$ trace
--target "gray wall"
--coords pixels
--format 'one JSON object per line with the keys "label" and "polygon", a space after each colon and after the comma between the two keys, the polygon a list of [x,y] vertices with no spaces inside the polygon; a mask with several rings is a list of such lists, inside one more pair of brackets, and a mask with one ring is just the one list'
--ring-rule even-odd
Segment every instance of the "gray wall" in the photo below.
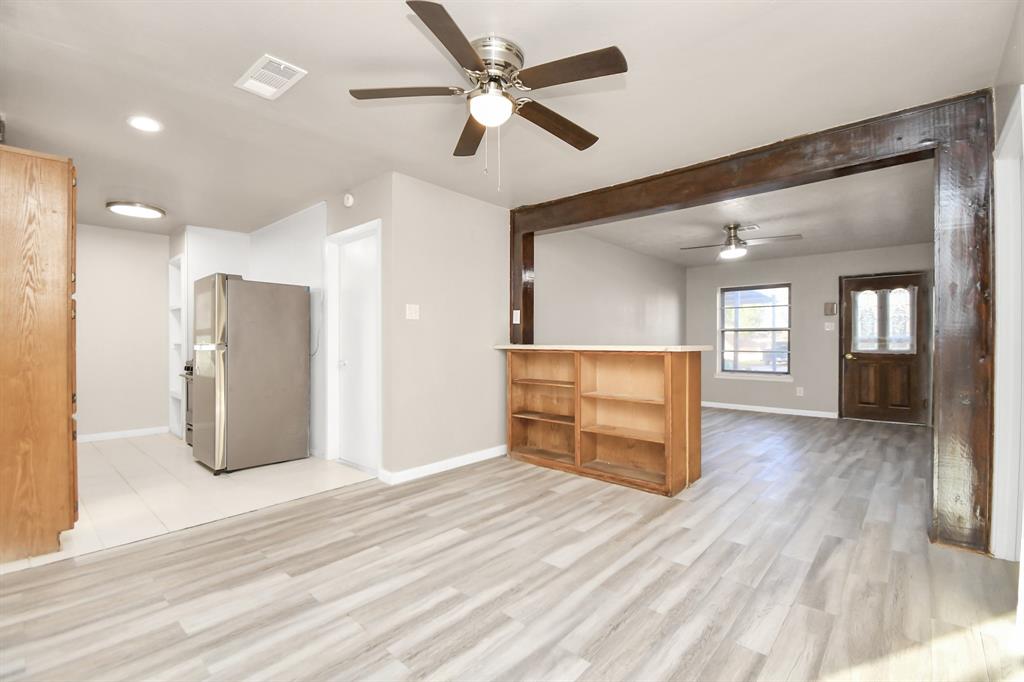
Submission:
{"label": "gray wall", "polygon": [[[933,266],[933,244],[922,244],[790,258],[758,260],[687,268],[687,343],[716,345],[717,327],[717,291],[722,287],[782,283],[792,284],[791,359],[792,382],[771,381],[745,378],[715,378],[717,360],[715,352],[704,353],[702,365],[702,401],[833,413],[838,411],[838,317],[824,317],[823,308],[825,302],[838,302],[838,276],[916,270],[931,270]],[[824,322],[835,322],[835,331],[825,331]],[[803,397],[796,396],[797,386],[805,388]]]}
{"label": "gray wall", "polygon": [[[356,204],[345,209],[340,195],[327,200],[327,233],[334,233],[378,218],[382,220],[383,396],[383,470],[398,472],[505,444],[505,356],[492,346],[508,342],[509,210],[397,173],[391,173],[352,189]],[[405,320],[405,304],[420,305],[420,320]]]}
{"label": "gray wall", "polygon": [[577,231],[569,231],[536,237],[534,245],[536,293],[534,303],[535,344],[682,344],[685,337],[685,317],[686,281],[684,267],[616,246]]}
{"label": "gray wall", "polygon": [[78,432],[82,435],[161,427],[168,425],[169,368],[168,307],[168,237],[164,235],[78,224],[76,259]]}

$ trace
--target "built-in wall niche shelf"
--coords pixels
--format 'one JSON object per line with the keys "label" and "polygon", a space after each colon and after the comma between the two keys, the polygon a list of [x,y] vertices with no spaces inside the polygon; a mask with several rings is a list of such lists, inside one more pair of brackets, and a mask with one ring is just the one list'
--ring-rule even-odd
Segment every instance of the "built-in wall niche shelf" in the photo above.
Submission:
{"label": "built-in wall niche shelf", "polygon": [[170,432],[179,437],[183,437],[185,416],[184,393],[184,382],[180,376],[186,359],[185,344],[186,326],[184,322],[183,303],[186,298],[184,260],[182,254],[171,258],[168,263],[168,324],[169,346],[168,366],[169,378],[168,423]]}
{"label": "built-in wall niche shelf", "polygon": [[499,346],[508,352],[508,437],[510,456],[526,462],[672,496],[700,478],[700,352],[710,350],[707,346],[659,347],[649,351],[637,346],[619,350],[614,347],[586,348],[531,346]]}

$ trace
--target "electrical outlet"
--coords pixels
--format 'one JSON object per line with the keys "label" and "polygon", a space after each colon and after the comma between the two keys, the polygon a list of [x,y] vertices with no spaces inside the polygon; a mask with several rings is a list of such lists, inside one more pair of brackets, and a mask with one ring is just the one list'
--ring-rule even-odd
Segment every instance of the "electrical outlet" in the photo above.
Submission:
{"label": "electrical outlet", "polygon": [[824,330],[827,331],[834,331],[836,327],[834,322],[825,322],[824,325]]}
{"label": "electrical outlet", "polygon": [[800,386],[799,386],[797,387],[796,388],[796,394],[799,398],[800,397],[804,396],[804,387]]}
{"label": "electrical outlet", "polygon": [[420,317],[420,308],[418,304],[411,304],[407,303],[405,307],[405,318],[408,320],[418,320]]}

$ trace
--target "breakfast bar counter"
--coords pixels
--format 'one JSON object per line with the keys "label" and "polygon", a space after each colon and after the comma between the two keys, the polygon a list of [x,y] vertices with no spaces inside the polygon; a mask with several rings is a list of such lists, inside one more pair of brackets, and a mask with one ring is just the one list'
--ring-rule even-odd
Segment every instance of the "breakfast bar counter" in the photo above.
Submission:
{"label": "breakfast bar counter", "polygon": [[710,346],[504,345],[495,347],[507,353],[508,410],[507,417],[509,455],[517,460],[671,496],[699,479],[701,470],[700,377],[700,352],[712,350]]}

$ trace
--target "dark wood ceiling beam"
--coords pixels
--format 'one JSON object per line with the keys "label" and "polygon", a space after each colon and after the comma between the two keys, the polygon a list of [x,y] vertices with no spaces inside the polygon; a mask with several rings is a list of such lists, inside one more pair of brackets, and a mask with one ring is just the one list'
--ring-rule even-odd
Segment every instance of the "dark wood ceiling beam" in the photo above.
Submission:
{"label": "dark wood ceiling beam", "polygon": [[986,115],[988,90],[778,142],[770,145],[640,179],[538,204],[514,208],[516,229],[522,232],[555,231],[638,217],[767,192],[928,158],[941,139],[962,139],[971,134],[972,122]]}

